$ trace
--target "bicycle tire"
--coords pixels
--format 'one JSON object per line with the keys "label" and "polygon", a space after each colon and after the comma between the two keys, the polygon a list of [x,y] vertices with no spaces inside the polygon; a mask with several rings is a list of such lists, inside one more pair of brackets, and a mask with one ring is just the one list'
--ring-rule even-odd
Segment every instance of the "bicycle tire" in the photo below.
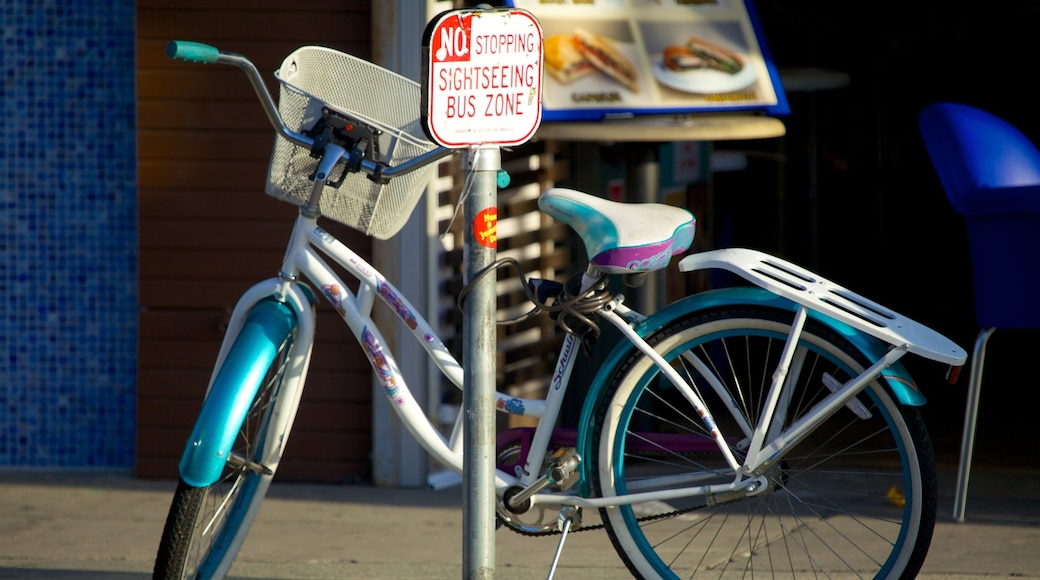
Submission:
{"label": "bicycle tire", "polygon": [[[181,480],[174,494],[160,542],[153,573],[155,580],[182,580],[188,578],[224,578],[245,538],[277,468],[276,464],[263,461],[268,455],[267,445],[284,444],[287,433],[281,434],[278,444],[268,436],[268,428],[275,416],[282,412],[277,406],[290,403],[280,396],[282,383],[287,365],[292,361],[295,344],[290,334],[263,363],[267,368],[230,454],[253,461],[252,466],[226,464],[219,480],[209,486],[195,487]],[[244,348],[240,340],[230,348]]]}
{"label": "bicycle tire", "polygon": [[[933,448],[918,408],[899,405],[883,385],[875,381],[795,447],[767,474],[769,483],[764,493],[713,498],[701,496],[600,509],[601,516],[614,547],[636,578],[675,578],[706,574],[716,578],[854,574],[858,577],[913,578],[920,569],[928,552],[935,521],[937,488]],[[618,367],[606,391],[593,426],[592,490],[602,497],[621,495],[643,483],[645,475],[692,473],[703,479],[696,484],[733,483],[735,475],[718,452],[684,453],[646,452],[648,432],[688,433],[703,439],[707,432],[693,409],[659,373],[646,356],[636,350]],[[733,433],[737,423],[720,406],[721,400],[705,386],[707,373],[722,380],[748,424],[757,426],[777,357],[787,337],[794,314],[766,307],[718,306],[666,324],[647,341],[696,388],[724,434]],[[791,365],[787,426],[830,391],[822,384],[824,371],[843,383],[868,364],[861,353],[837,333],[809,319],[800,340],[806,358]],[[695,372],[680,355],[685,352],[697,353],[711,367]],[[742,448],[731,445],[739,463],[743,458]]]}

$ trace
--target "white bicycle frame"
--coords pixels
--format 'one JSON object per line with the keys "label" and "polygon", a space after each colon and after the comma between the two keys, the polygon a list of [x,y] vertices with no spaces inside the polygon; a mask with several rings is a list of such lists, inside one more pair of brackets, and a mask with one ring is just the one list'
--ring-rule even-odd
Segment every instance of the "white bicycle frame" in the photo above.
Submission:
{"label": "white bicycle frame", "polygon": [[[500,498],[513,487],[512,506],[521,503],[598,508],[695,496],[753,495],[769,488],[767,476],[772,466],[844,405],[855,413],[867,412],[855,397],[908,352],[960,367],[967,353],[939,334],[782,259],[750,250],[731,249],[689,255],[678,264],[681,271],[715,268],[730,270],[770,293],[794,303],[794,319],[757,423],[750,424],[708,363],[689,351],[680,356],[703,377],[704,386],[691,384],[640,335],[658,321],[633,312],[618,297],[595,313],[619,329],[625,341],[648,358],[698,412],[728,468],[630,482],[626,495],[611,497],[580,497],[575,490],[541,493],[549,477],[543,467],[574,365],[580,339],[566,333],[545,399],[516,398],[496,391],[495,406],[501,411],[538,419],[525,463],[513,473],[495,470],[495,487]],[[315,173],[312,194],[296,219],[279,275],[253,286],[240,299],[233,312],[210,383],[210,387],[248,317],[257,305],[273,298],[289,306],[298,315],[291,339],[294,353],[285,361],[284,374],[276,393],[261,458],[227,458],[258,474],[258,489],[217,571],[226,573],[278,465],[302,395],[315,335],[314,297],[304,279],[337,310],[369,360],[386,396],[406,428],[436,461],[459,474],[463,473],[463,413],[458,416],[450,436],[441,434],[412,395],[372,315],[377,299],[383,301],[418,341],[448,380],[463,390],[463,368],[403,294],[369,263],[317,225],[319,202],[327,177],[339,161],[349,157],[351,166],[387,180],[446,155],[435,150],[392,167],[350,156],[341,146],[327,143]],[[821,316],[827,321],[839,323],[889,346],[883,353],[870,344],[875,361],[844,385],[826,374],[821,381],[832,393],[787,426],[792,386],[800,373],[807,349],[799,346],[807,318]],[[286,128],[254,67],[243,57],[187,46],[185,59],[238,65],[246,71],[279,135],[300,146],[314,147],[313,140]],[[723,434],[697,389],[710,388],[741,431],[737,434]],[[358,281],[357,290],[351,290],[327,259]],[[598,272],[589,267],[582,282],[586,286],[598,279]],[[659,316],[671,316],[691,306],[695,299]],[[600,467],[602,477],[614,476],[609,465]],[[731,474],[730,483],[705,484]],[[743,452],[743,462],[736,459],[734,448]]]}
{"label": "white bicycle frame", "polygon": [[[370,264],[319,226],[315,217],[302,210],[297,218],[279,277],[264,281],[245,293],[230,322],[229,333],[238,328],[254,303],[272,296],[292,304],[301,313],[310,312],[307,293],[297,284],[301,277],[311,282],[341,315],[367,356],[390,403],[412,435],[439,463],[460,474],[463,470],[462,443],[463,416],[459,415],[449,438],[436,429],[412,395],[385,340],[371,316],[377,298],[383,301],[411,332],[446,377],[460,389],[464,388],[462,367],[410,302]],[[912,350],[933,359],[928,348],[916,348],[901,334],[880,337],[897,346],[845,385],[835,385],[832,394],[793,425],[782,431],[787,405],[783,387],[790,371],[798,372],[801,355],[796,346],[808,311],[804,303],[798,308],[781,362],[773,376],[766,407],[756,429],[746,423],[719,381],[707,381],[742,426],[741,448],[745,451],[746,461],[739,463],[700,396],[631,326],[644,318],[617,301],[598,313],[619,329],[627,340],[652,359],[661,371],[702,415],[734,477],[731,483],[700,486],[696,483],[717,473],[694,473],[678,481],[689,486],[665,491],[634,492],[623,497],[583,498],[570,493],[537,493],[528,497],[532,504],[570,505],[594,508],[704,494],[717,494],[758,487],[765,470],[820,423],[843,406],[855,404],[854,398],[884,369]],[[513,484],[528,487],[538,478],[576,358],[578,339],[569,334],[565,337],[545,400],[518,398],[496,392],[496,409],[539,419],[525,468],[515,475],[496,469],[496,488],[500,495]],[[303,315],[295,338],[298,359],[290,362],[289,380],[282,390],[290,405],[271,437],[283,442],[299,401],[314,336],[313,319]],[[325,261],[326,255],[359,282],[356,294]],[[865,332],[867,324],[836,308],[831,314]],[[702,257],[688,268],[719,267],[718,256],[712,260]],[[798,302],[806,302],[805,298],[782,287],[769,289]],[[687,354],[686,360],[702,370],[705,377],[713,377],[706,364]],[[740,270],[739,260],[730,259],[721,266]],[[896,327],[915,323],[898,318]],[[741,273],[759,283],[758,276]],[[715,254],[711,251],[688,258]],[[674,475],[667,482],[676,485]],[[640,487],[658,487],[648,483]],[[280,452],[281,444],[272,447]]]}
{"label": "white bicycle frame", "polygon": [[[712,380],[706,364],[687,354],[684,358],[702,371],[708,384],[724,402],[743,432],[739,444],[746,455],[741,465],[698,394],[632,327],[645,317],[628,309],[619,300],[597,313],[619,328],[627,341],[646,354],[699,412],[735,477],[731,484],[632,494],[623,498],[579,498],[569,494],[539,494],[527,497],[534,503],[553,503],[596,507],[706,493],[718,493],[755,486],[771,464],[843,405],[857,407],[854,397],[884,369],[909,352],[959,367],[966,359],[966,353],[944,337],[923,326],[782,259],[751,250],[731,249],[690,254],[678,264],[681,271],[715,268],[728,269],[760,287],[799,305],[781,361],[773,376],[766,406],[754,430],[744,419],[720,382]],[[317,226],[319,202],[327,178],[340,161],[352,155],[339,145],[327,144],[316,171],[310,200],[303,206],[295,224],[279,277],[257,284],[240,299],[229,323],[228,336],[235,336],[254,304],[273,296],[289,304],[299,313],[294,358],[289,362],[277,412],[268,434],[264,466],[275,467],[297,411],[314,338],[314,319],[309,295],[297,282],[301,275],[314,284],[339,312],[368,357],[395,411],[418,442],[438,461],[456,473],[462,473],[462,413],[447,439],[435,428],[411,394],[371,315],[377,296],[406,324],[446,377],[459,388],[463,388],[463,369],[422,317],[394,286],[357,254]],[[788,402],[783,389],[788,373],[799,371],[801,356],[796,347],[809,309],[893,346],[861,374],[844,385],[828,384],[833,393],[783,432]],[[496,407],[502,411],[539,418],[526,465],[515,475],[496,470],[495,483],[499,494],[515,483],[525,487],[524,495],[533,494],[576,358],[577,338],[566,334],[545,400],[522,399],[496,393]],[[182,59],[238,65],[248,76],[273,127],[281,136],[301,146],[313,147],[313,140],[287,128],[254,66],[242,56],[210,50],[186,43]],[[434,150],[394,167],[380,167],[365,159],[356,160],[360,169],[389,179],[450,153]],[[355,295],[322,258],[324,253],[360,282]],[[224,340],[215,369],[220,369],[232,341]],[[707,474],[694,474],[691,483]],[[586,282],[597,273],[590,269]]]}

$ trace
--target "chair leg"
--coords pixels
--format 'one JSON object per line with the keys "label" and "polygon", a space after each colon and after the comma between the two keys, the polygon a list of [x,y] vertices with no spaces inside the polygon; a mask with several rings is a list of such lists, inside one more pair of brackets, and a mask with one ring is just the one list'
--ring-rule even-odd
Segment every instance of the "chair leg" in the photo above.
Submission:
{"label": "chair leg", "polygon": [[987,342],[995,328],[981,329],[977,336],[972,357],[968,396],[963,430],[953,513],[954,520],[958,522],[964,522],[967,496],[968,483],[972,459],[983,370],[985,359],[985,353]]}

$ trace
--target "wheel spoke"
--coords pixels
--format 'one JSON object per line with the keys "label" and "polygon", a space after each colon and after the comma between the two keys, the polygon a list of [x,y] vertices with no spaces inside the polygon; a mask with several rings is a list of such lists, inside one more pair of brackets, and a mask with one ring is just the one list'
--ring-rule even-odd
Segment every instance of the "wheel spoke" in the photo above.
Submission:
{"label": "wheel spoke", "polygon": [[[765,473],[766,486],[745,494],[727,494],[711,502],[704,496],[673,499],[649,512],[640,504],[603,509],[602,514],[613,543],[636,577],[675,578],[711,571],[710,576],[787,577],[848,575],[865,578],[915,573],[923,562],[934,526],[935,498],[934,457],[918,410],[899,406],[880,383],[871,383],[850,405],[840,408]],[[677,451],[672,435],[702,436],[708,431],[689,403],[669,382],[655,378],[656,368],[639,352],[622,362],[607,391],[593,438],[594,490],[604,496],[734,482],[735,475],[719,453],[703,452],[692,454]],[[649,341],[660,355],[673,364],[715,418],[721,434],[738,438],[731,448],[742,450],[759,421],[792,318],[790,313],[763,309],[719,307],[664,326]],[[768,432],[767,442],[815,408],[834,388],[856,376],[870,363],[842,337],[810,320],[806,325]],[[905,504],[893,503],[886,494],[890,488],[905,490]]]}

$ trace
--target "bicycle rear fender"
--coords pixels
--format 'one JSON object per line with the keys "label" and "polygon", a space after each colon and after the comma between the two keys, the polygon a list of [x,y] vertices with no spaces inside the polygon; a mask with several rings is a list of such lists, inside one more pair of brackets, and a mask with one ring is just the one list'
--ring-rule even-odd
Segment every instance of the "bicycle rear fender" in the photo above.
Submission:
{"label": "bicycle rear fender", "polygon": [[188,484],[197,487],[209,486],[219,479],[232,447],[269,367],[282,343],[293,333],[298,319],[293,308],[272,298],[258,302],[249,313],[213,380],[179,465],[180,476]]}
{"label": "bicycle rear fender", "polygon": [[[707,291],[680,300],[655,313],[633,328],[644,339],[675,319],[714,307],[736,305],[749,305],[769,307],[794,311],[798,305],[792,301],[757,287],[748,286],[727,288]],[[595,412],[603,402],[608,384],[617,367],[637,348],[628,341],[620,341],[604,361],[592,382],[584,403],[579,424],[587,427],[579,431],[578,448],[585,458],[596,451],[589,448],[592,430],[600,427],[595,422]],[[808,310],[809,317],[837,332],[872,361],[880,359],[888,350],[887,345],[879,340],[856,330],[846,324],[813,310]],[[914,406],[925,405],[926,399],[902,364],[898,361],[882,371],[881,375],[899,403]],[[583,473],[583,481],[590,481],[587,473]],[[582,462],[582,469],[586,469],[588,462]]]}

